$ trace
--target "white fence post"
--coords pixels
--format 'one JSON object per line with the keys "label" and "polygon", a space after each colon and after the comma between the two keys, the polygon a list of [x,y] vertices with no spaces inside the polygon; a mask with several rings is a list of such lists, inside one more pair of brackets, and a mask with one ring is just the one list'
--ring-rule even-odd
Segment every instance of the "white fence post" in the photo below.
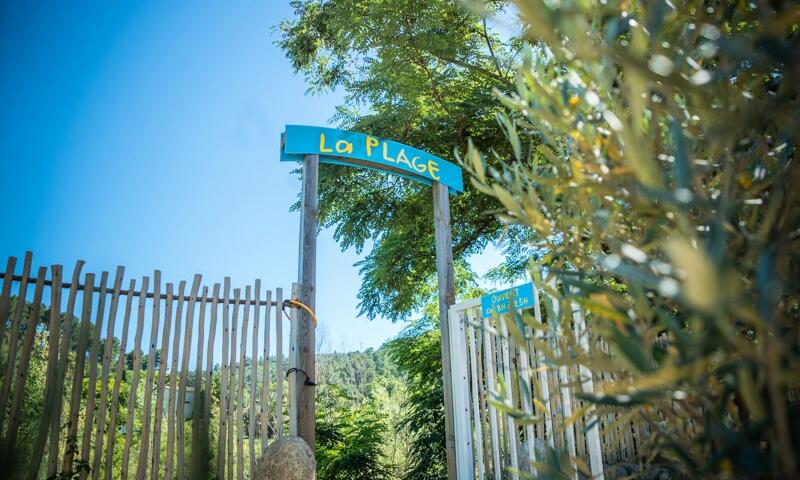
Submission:
{"label": "white fence post", "polygon": [[[499,319],[501,334],[501,348],[503,364],[503,372],[506,389],[506,405],[511,408],[515,407],[512,396],[513,390],[511,374],[510,349],[510,339],[507,325],[504,319]],[[510,415],[506,415],[506,424],[508,439],[508,446],[513,480],[520,478],[516,472],[519,468],[518,462],[517,443],[518,435],[514,418]]]}
{"label": "white fence post", "polygon": [[[495,358],[492,337],[494,333],[490,327],[489,320],[489,319],[481,317],[484,330],[484,356],[486,384],[487,395],[496,393],[495,368]],[[501,479],[501,462],[499,446],[499,437],[500,439],[498,414],[497,410],[493,405],[489,404],[488,409],[492,442],[493,468],[495,478]]]}
{"label": "white fence post", "polygon": [[[539,374],[540,380],[540,386],[542,394],[542,402],[545,407],[545,426],[547,443],[551,448],[555,448],[554,436],[551,407],[550,402],[550,395],[548,379],[548,371],[544,367],[545,359],[543,351],[538,351],[536,355],[540,370]],[[534,296],[534,313],[536,321],[540,324],[543,324],[539,294],[539,291],[534,284],[533,290]],[[541,331],[537,330],[533,332],[535,336],[543,335]]]}
{"label": "white fence post", "polygon": [[[572,403],[567,366],[563,365],[558,368],[558,376],[562,399],[562,417],[565,421],[573,416],[572,408]],[[555,334],[556,338],[552,338],[552,345],[555,353],[559,358],[561,355],[561,350],[558,344],[558,337],[563,332],[560,304],[557,298],[552,298],[553,313],[554,319],[548,319],[556,325]],[[577,457],[574,425],[568,425],[565,429],[565,434],[568,452],[571,458]],[[577,469],[572,476],[574,480],[578,479]],[[553,280],[551,286],[554,290],[558,287]]]}
{"label": "white fence post", "polygon": [[[602,449],[597,416],[594,414],[595,406],[590,406],[587,412],[587,422],[589,426],[586,433],[586,438],[589,452],[591,473],[594,480],[604,480],[604,476],[602,456]],[[579,306],[573,302],[571,305],[577,338],[580,348],[587,354],[589,353],[589,337],[588,332],[583,314]],[[587,366],[581,363],[578,367],[581,383],[583,393],[594,393],[592,373]]]}
{"label": "white fence post", "polygon": [[[529,358],[528,351],[531,347],[526,343],[525,347],[519,349],[519,355],[520,363],[519,372],[520,388],[528,391],[528,397],[521,397],[525,413],[529,415],[533,415],[533,395],[534,391],[531,385],[531,377],[529,365]],[[525,427],[526,447],[530,464],[524,467],[531,467],[531,471],[536,477],[536,471],[532,464],[536,462],[534,428],[532,423],[528,423]],[[532,329],[525,327],[525,334],[530,335]]]}
{"label": "white fence post", "polygon": [[472,416],[477,464],[478,480],[484,480],[484,475],[483,427],[481,421],[480,409],[482,404],[479,394],[479,387],[477,351],[479,347],[478,343],[475,338],[476,308],[471,308],[467,310],[467,318],[470,323],[467,326],[469,341],[470,375],[472,394]]}
{"label": "white fence post", "polygon": [[474,479],[474,465],[472,445],[473,441],[470,420],[469,393],[469,378],[466,345],[467,338],[464,317],[455,306],[451,306],[449,312],[451,371],[453,395],[454,429],[456,444],[456,471],[458,480],[469,480]]}

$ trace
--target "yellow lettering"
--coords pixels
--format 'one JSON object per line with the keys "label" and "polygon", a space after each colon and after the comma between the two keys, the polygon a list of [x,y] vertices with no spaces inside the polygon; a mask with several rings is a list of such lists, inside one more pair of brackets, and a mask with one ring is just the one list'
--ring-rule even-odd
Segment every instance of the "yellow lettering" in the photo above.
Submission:
{"label": "yellow lettering", "polygon": [[352,153],[353,149],[353,144],[345,140],[340,140],[336,142],[335,147],[337,152],[340,153]]}
{"label": "yellow lettering", "polygon": [[416,156],[411,159],[411,164],[413,168],[417,171],[424,174],[427,169],[427,165],[424,163],[418,164],[417,161],[421,158]]}
{"label": "yellow lettering", "polygon": [[438,163],[433,160],[429,160],[427,165],[430,176],[432,178],[435,180],[439,180],[440,176],[435,173],[439,171],[439,168]]}
{"label": "yellow lettering", "polygon": [[324,133],[320,133],[320,145],[319,149],[321,153],[324,153],[333,152],[333,149],[325,147],[325,135]]}
{"label": "yellow lettering", "polygon": [[389,156],[388,155],[388,146],[386,142],[383,142],[383,159],[390,162],[395,163],[396,161],[395,159]]}
{"label": "yellow lettering", "polygon": [[403,148],[401,148],[397,156],[397,163],[405,163],[411,169],[411,165],[406,155]]}
{"label": "yellow lettering", "polygon": [[377,146],[380,144],[379,143],[378,139],[370,136],[366,136],[366,148],[367,156],[371,157],[372,153],[372,148]]}

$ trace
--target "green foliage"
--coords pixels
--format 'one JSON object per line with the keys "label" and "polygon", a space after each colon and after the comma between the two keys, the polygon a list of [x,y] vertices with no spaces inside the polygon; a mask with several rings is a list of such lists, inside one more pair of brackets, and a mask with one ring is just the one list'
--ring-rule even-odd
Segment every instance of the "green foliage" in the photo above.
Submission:
{"label": "green foliage", "polygon": [[[494,118],[500,107],[491,95],[492,89],[508,92],[513,88],[513,59],[520,49],[518,37],[502,38],[483,21],[453,0],[294,0],[295,17],[280,24],[281,45],[297,71],[304,74],[315,92],[340,87],[346,94],[345,104],[333,119],[339,126],[397,140],[449,159],[455,146],[466,148],[469,137],[476,146],[510,151]],[[343,249],[368,250],[364,259],[358,263],[363,280],[359,295],[361,311],[370,317],[404,319],[427,304],[432,292],[419,289],[435,275],[435,263],[431,189],[392,175],[340,166],[327,166],[320,170],[320,226],[334,228],[334,236]],[[495,208],[491,200],[468,185],[464,193],[451,198],[451,213],[459,227],[453,229],[454,256],[458,261],[483,250],[487,244],[500,240],[501,223],[483,212]],[[500,11],[506,2],[491,2],[490,11]]]}
{"label": "green foliage", "polygon": [[[472,173],[474,186],[503,205],[497,219],[528,237],[528,251],[542,253],[530,263],[537,283],[546,288],[548,277],[561,279],[566,290],[547,290],[562,301],[561,316],[546,327],[571,324],[569,301],[581,303],[593,333],[610,344],[611,356],[596,347],[591,355],[583,354],[571,335],[558,336],[559,348],[575,361],[616,373],[624,380],[606,385],[601,395],[585,397],[600,409],[616,409],[651,424],[654,434],[644,442],[645,461],[669,459],[693,478],[797,478],[800,449],[800,418],[795,390],[800,384],[800,171],[797,167],[800,86],[799,9],[795,2],[631,1],[606,2],[519,0],[518,4],[532,44],[522,59],[515,94],[496,93],[510,114],[500,120],[514,154],[472,147],[462,162]],[[552,363],[564,360],[548,351]]]}
{"label": "green foliage", "polygon": [[337,395],[342,396],[352,402],[360,403],[373,396],[377,387],[392,378],[396,378],[400,375],[396,367],[391,363],[383,349],[375,350],[370,348],[363,352],[355,352],[324,354],[317,354],[317,383],[324,387],[330,386],[335,387],[338,391]]}
{"label": "green foliage", "polygon": [[397,478],[396,472],[403,469],[406,458],[407,441],[396,426],[404,414],[401,404],[406,395],[406,386],[398,370],[388,356],[385,347],[377,350],[369,349],[363,352],[317,354],[317,452],[318,476],[322,479],[377,478]]}
{"label": "green foliage", "polygon": [[347,398],[335,387],[325,389],[324,394],[320,396],[317,413],[317,449],[316,454],[318,479],[323,480],[379,480],[391,478],[392,469],[383,456],[383,444],[387,431],[385,420],[377,404],[368,402],[355,407],[348,405]]}
{"label": "green foliage", "polygon": [[[318,381],[317,458],[319,478],[402,478],[408,480],[446,479],[445,435],[440,334],[438,327],[438,302],[434,299],[421,310],[421,319],[413,322],[397,337],[376,350],[318,355]],[[469,270],[461,263],[456,268],[457,293],[464,298],[472,298],[482,293],[472,280]],[[436,281],[432,279],[421,287],[427,296],[435,296]],[[371,476],[360,477],[363,471],[355,466],[370,465]]]}
{"label": "green foliage", "polygon": [[444,405],[442,384],[441,335],[436,324],[424,319],[412,323],[395,339],[386,344],[387,352],[406,380],[409,392],[406,402],[406,413],[397,427],[406,430],[410,434],[409,459],[407,470],[402,473],[402,478],[409,480],[447,479],[445,451]]}

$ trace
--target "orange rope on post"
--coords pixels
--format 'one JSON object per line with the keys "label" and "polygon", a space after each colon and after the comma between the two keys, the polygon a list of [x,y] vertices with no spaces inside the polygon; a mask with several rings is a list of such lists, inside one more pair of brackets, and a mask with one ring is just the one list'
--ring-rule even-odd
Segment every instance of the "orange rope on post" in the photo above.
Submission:
{"label": "orange rope on post", "polygon": [[316,327],[318,322],[317,318],[315,314],[311,309],[311,308],[296,299],[284,300],[284,306],[287,305],[298,308],[300,308],[307,312],[311,317],[313,321],[314,326]]}

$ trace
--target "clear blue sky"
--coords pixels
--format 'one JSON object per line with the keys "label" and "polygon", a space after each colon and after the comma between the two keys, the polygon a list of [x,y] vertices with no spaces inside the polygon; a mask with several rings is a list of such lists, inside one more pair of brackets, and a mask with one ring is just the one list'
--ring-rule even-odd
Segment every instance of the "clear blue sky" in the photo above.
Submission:
{"label": "clear blue sky", "polygon": [[[273,27],[293,13],[286,2],[265,1],[201,2],[139,2],[76,3],[2,2],[0,6],[0,170],[4,208],[0,257],[34,251],[34,265],[63,264],[69,274],[76,259],[87,260],[87,271],[100,272],[125,264],[128,278],[151,274],[154,268],[161,269],[164,281],[190,280],[193,273],[202,273],[208,286],[228,275],[237,287],[260,277],[266,286],[288,288],[297,276],[298,215],[288,211],[300,188],[290,164],[278,163],[279,135],[286,123],[326,125],[342,95],[306,96],[303,78],[293,74],[288,61],[274,43],[278,36]],[[341,252],[328,231],[322,232],[318,245],[318,310],[328,349],[346,350],[376,347],[399,331],[403,325],[357,317],[357,293],[360,284],[354,252]],[[496,252],[481,259],[475,267],[481,271],[497,260]]]}

